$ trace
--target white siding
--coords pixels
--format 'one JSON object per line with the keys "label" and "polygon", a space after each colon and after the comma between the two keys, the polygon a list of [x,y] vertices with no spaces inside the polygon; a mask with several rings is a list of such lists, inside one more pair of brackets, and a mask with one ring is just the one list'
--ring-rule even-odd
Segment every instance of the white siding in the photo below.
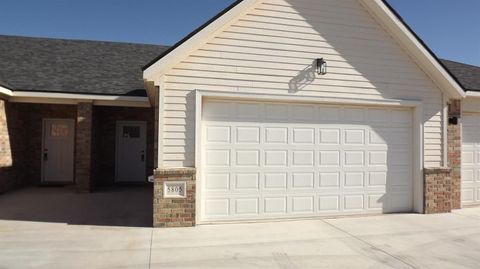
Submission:
{"label": "white siding", "polygon": [[[424,104],[425,158],[425,166],[440,166],[442,159],[442,95],[440,91],[428,77],[356,0],[264,0],[256,7],[193,53],[166,73],[164,108],[163,166],[170,167],[194,166],[195,116],[195,103],[194,90],[214,90],[242,92],[303,95],[325,97],[375,99],[399,99],[422,100]],[[305,70],[320,56],[328,61],[328,74],[313,80],[304,80]]]}
{"label": "white siding", "polygon": [[463,100],[462,101],[462,111],[465,112],[480,113],[480,99],[478,98],[467,98]]}

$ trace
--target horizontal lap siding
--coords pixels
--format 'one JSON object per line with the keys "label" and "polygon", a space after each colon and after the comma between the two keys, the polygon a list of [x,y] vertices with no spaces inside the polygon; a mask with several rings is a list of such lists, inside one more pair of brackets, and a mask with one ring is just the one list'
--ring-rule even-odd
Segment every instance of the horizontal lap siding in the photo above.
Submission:
{"label": "horizontal lap siding", "polygon": [[[253,93],[287,94],[292,91],[297,95],[303,95],[323,97],[372,99],[379,100],[386,98],[424,100],[425,166],[440,166],[442,157],[442,95],[433,83],[368,13],[360,4],[353,0],[265,0],[218,35],[183,60],[166,73],[166,87],[164,103],[163,156],[164,166],[194,166],[195,132],[195,103],[194,90],[212,90]],[[310,67],[314,59],[323,56],[328,61],[328,74],[312,81],[302,82],[300,72]]]}
{"label": "horizontal lap siding", "polygon": [[480,99],[476,98],[467,98],[462,101],[462,108],[463,112],[469,112],[476,113],[480,113]]}

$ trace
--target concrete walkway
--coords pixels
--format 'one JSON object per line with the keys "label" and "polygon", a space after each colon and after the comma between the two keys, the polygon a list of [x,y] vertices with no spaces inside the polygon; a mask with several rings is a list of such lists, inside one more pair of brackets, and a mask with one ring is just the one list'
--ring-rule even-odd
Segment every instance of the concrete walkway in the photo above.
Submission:
{"label": "concrete walkway", "polygon": [[470,208],[443,215],[420,215],[412,214],[297,221],[247,224],[211,225],[192,228],[157,229],[137,227],[125,227],[77,225],[58,223],[10,220],[0,220],[0,268],[191,268],[480,268],[480,208]]}

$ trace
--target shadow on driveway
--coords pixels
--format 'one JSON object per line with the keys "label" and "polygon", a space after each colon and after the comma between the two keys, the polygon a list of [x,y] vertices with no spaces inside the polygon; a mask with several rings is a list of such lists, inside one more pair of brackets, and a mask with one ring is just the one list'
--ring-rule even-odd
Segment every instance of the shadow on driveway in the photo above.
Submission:
{"label": "shadow on driveway", "polygon": [[0,195],[0,220],[9,220],[43,222],[64,223],[74,225],[91,225],[114,226],[137,227],[151,227],[153,211],[152,206],[152,185],[145,185],[143,186],[117,186],[98,190],[93,193],[85,194],[81,194],[75,193],[74,187],[34,187],[20,190]]}

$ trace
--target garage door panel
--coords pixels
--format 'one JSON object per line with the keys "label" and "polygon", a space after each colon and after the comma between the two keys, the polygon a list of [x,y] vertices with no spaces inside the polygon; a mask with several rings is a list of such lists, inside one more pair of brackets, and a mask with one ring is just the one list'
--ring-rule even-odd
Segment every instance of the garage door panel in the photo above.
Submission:
{"label": "garage door panel", "polygon": [[[206,107],[202,124],[203,165],[202,170],[202,207],[201,220],[207,221],[275,218],[379,212],[409,211],[412,207],[412,160],[411,156],[412,124],[411,111],[398,109],[311,105],[230,102],[225,106],[216,101],[212,109],[209,102],[204,103]],[[231,112],[219,112],[228,107]]]}
{"label": "garage door panel", "polygon": [[235,166],[242,166],[240,167],[247,166],[253,166],[258,167],[260,164],[260,154],[261,154],[259,150],[248,149],[242,150],[237,150],[239,149],[235,150],[235,157],[234,162]]}
{"label": "garage door panel", "polygon": [[318,186],[321,188],[340,188],[341,174],[340,172],[329,172],[323,171],[319,173],[319,182]]}
{"label": "garage door panel", "polygon": [[259,199],[257,198],[238,198],[240,199],[235,199],[235,207],[234,211],[235,215],[252,215],[257,216],[259,213]]}
{"label": "garage door panel", "polygon": [[283,127],[266,127],[265,130],[265,138],[264,143],[267,145],[275,144],[276,145],[280,144],[284,145],[288,143],[288,129]]}
{"label": "garage door panel", "polygon": [[285,196],[283,197],[265,197],[264,200],[264,213],[267,214],[273,214],[282,215],[282,216],[287,213],[287,197]]}
{"label": "garage door panel", "polygon": [[340,195],[320,195],[318,198],[318,209],[319,213],[326,213],[339,212],[340,210]]}
{"label": "garage door panel", "polygon": [[461,175],[462,183],[462,202],[464,205],[475,204],[480,204],[480,197],[479,193],[480,185],[480,114],[464,114],[462,121],[463,126],[462,131],[462,177]]}
{"label": "garage door panel", "polygon": [[207,191],[226,191],[230,189],[230,173],[206,173],[205,178],[205,187]]}
{"label": "garage door panel", "polygon": [[475,189],[473,188],[462,187],[462,193],[461,191],[462,197],[462,202],[467,203],[473,203],[477,200],[476,199]]}

